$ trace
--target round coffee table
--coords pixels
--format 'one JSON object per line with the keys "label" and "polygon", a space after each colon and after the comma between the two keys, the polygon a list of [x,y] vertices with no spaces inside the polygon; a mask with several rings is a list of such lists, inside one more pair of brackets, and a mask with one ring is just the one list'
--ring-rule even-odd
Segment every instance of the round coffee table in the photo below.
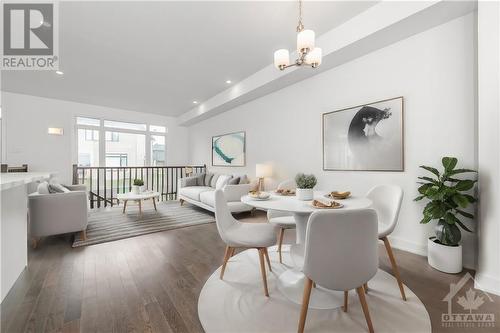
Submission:
{"label": "round coffee table", "polygon": [[129,201],[134,201],[138,202],[139,208],[139,216],[142,217],[142,201],[149,200],[150,198],[153,202],[154,208],[156,212],[157,210],[156,203],[156,199],[160,197],[160,193],[156,192],[144,192],[137,194],[130,192],[128,193],[118,194],[116,198],[124,202],[123,209],[123,213],[125,213],[128,200]]}
{"label": "round coffee table", "polygon": [[[307,227],[309,216],[314,212],[322,209],[315,208],[311,205],[312,201],[300,201],[294,196],[283,196],[272,194],[268,200],[254,200],[248,196],[242,196],[241,201],[246,204],[264,210],[274,210],[292,213],[296,223],[296,244],[291,245],[290,250],[293,266],[287,270],[278,277],[278,289],[291,301],[298,304],[302,304],[303,288],[305,277],[302,271],[304,256],[304,246]],[[343,304],[343,292],[338,292],[325,289],[318,285],[311,295],[309,307],[317,309],[331,309],[339,307]],[[338,209],[331,209],[331,212],[370,207],[372,203],[369,198],[357,196],[352,196],[347,199],[341,200],[336,200],[342,203],[345,207]],[[329,192],[315,191],[313,196],[316,198],[322,197]]]}

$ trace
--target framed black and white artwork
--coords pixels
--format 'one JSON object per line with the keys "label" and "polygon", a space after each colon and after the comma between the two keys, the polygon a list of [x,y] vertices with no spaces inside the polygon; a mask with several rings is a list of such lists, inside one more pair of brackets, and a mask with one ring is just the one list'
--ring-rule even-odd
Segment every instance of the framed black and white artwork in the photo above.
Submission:
{"label": "framed black and white artwork", "polygon": [[240,167],[245,166],[246,140],[246,133],[242,130],[241,132],[237,132],[214,136],[212,138],[212,166],[231,166]]}
{"label": "framed black and white artwork", "polygon": [[376,171],[404,171],[404,105],[403,96],[330,112],[323,114],[323,170],[331,170]]}

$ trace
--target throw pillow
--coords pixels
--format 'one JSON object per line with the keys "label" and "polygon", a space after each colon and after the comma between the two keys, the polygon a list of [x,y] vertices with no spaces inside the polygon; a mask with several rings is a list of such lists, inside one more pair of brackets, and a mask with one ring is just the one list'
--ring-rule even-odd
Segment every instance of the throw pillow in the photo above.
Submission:
{"label": "throw pillow", "polygon": [[240,177],[235,177],[237,178],[231,178],[228,182],[227,184],[230,185],[238,185],[240,181]]}
{"label": "throw pillow", "polygon": [[191,186],[197,186],[197,177],[188,177],[186,178],[185,179],[185,185],[186,187]]}
{"label": "throw pillow", "polygon": [[220,175],[218,174],[214,174],[211,180],[210,185],[213,188],[217,187],[216,186],[217,181]]}
{"label": "throw pillow", "polygon": [[248,177],[246,176],[248,175],[242,175],[239,179],[239,184],[249,184],[250,182]]}
{"label": "throw pillow", "polygon": [[49,184],[45,181],[39,184],[37,188],[37,192],[40,194],[50,194],[49,188]]}
{"label": "throw pillow", "polygon": [[197,180],[197,184],[195,185],[200,186],[204,186],[204,184],[205,174],[204,173],[200,174],[194,175],[195,176]]}
{"label": "throw pillow", "polygon": [[211,184],[212,177],[215,175],[212,173],[207,172],[205,175],[204,180],[204,186],[210,186]]}
{"label": "throw pillow", "polygon": [[220,175],[217,180],[215,187],[215,189],[222,189],[228,182],[231,178],[231,176],[229,175]]}
{"label": "throw pillow", "polygon": [[49,184],[48,185],[48,189],[50,193],[66,193],[71,192],[71,191],[62,185],[58,183],[51,183]]}

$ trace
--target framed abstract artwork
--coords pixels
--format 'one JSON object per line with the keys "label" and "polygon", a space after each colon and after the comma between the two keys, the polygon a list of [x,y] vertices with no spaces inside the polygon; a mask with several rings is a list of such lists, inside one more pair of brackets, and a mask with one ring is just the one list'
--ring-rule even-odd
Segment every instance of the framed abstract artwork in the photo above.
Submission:
{"label": "framed abstract artwork", "polygon": [[240,167],[245,166],[246,140],[244,131],[237,132],[220,135],[212,137],[212,166],[233,166]]}
{"label": "framed abstract artwork", "polygon": [[398,97],[330,112],[323,114],[322,124],[323,128],[323,170],[381,171],[404,171],[404,104],[403,97]]}

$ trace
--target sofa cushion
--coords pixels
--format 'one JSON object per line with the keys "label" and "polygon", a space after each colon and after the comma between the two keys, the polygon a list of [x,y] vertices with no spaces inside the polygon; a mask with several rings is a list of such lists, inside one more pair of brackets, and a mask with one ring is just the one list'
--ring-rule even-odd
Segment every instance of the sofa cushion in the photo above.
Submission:
{"label": "sofa cushion", "polygon": [[221,175],[217,180],[216,184],[215,189],[221,189],[226,185],[227,185],[229,181],[232,177],[233,176],[227,175]]}
{"label": "sofa cushion", "polygon": [[234,178],[234,177],[230,179],[227,184],[230,185],[238,185],[240,180],[240,178],[238,177]]}
{"label": "sofa cushion", "polygon": [[204,186],[209,186],[211,185],[211,181],[213,177],[214,174],[209,172],[208,171],[205,175],[204,180]]}
{"label": "sofa cushion", "polygon": [[206,191],[201,193],[200,196],[200,201],[203,203],[212,207],[215,207],[215,191],[213,190],[209,191]]}
{"label": "sofa cushion", "polygon": [[44,181],[39,184],[37,188],[37,192],[40,194],[50,194],[49,187],[49,186],[48,182]]}
{"label": "sofa cushion", "polygon": [[213,188],[217,187],[216,186],[217,181],[220,175],[218,174],[213,174],[213,176],[211,180],[210,185]]}
{"label": "sofa cushion", "polygon": [[180,195],[182,195],[191,199],[198,201],[200,201],[200,194],[206,191],[213,191],[213,188],[205,186],[189,186],[187,187],[183,187],[178,190]]}

